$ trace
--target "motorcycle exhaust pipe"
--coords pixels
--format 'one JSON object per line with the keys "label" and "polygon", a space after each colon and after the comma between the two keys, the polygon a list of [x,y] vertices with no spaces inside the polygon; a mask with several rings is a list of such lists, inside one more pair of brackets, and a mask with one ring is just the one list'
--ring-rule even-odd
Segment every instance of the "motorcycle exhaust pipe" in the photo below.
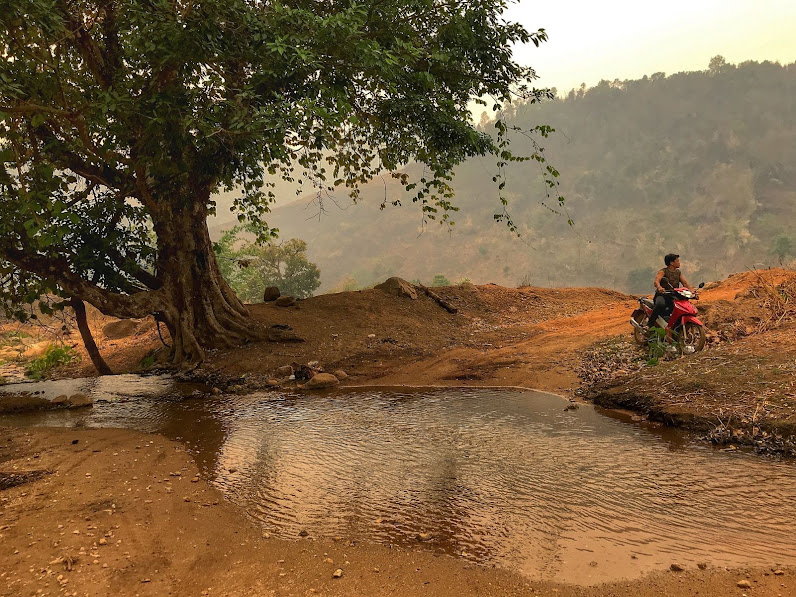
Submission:
{"label": "motorcycle exhaust pipe", "polygon": [[636,329],[642,332],[644,332],[645,331],[641,325],[633,318],[630,319],[630,324]]}

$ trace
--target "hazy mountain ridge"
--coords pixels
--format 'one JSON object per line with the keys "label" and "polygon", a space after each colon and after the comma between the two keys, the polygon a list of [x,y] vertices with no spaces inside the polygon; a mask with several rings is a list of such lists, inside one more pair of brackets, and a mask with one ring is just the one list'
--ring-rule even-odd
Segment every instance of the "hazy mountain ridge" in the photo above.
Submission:
{"label": "hazy mountain ridge", "polygon": [[[508,170],[509,208],[523,235],[519,240],[491,218],[498,208],[494,158],[472,159],[457,170],[456,225],[448,230],[431,221],[423,229],[420,210],[405,199],[403,207],[378,210],[383,199],[404,198],[398,186],[378,179],[365,188],[361,205],[341,210],[327,198],[322,218],[308,219],[319,211],[309,197],[276,208],[268,223],[279,228],[282,238],[301,237],[309,243],[308,257],[320,266],[324,291],[351,277],[360,285],[368,285],[392,275],[428,282],[438,272],[455,282],[461,279],[515,285],[523,281],[541,285],[594,285],[630,289],[628,277],[631,271],[659,266],[663,254],[673,250],[683,255],[684,267],[692,279],[716,279],[730,272],[780,263],[771,252],[773,237],[783,234],[796,243],[796,65],[750,62],[735,66],[716,63],[711,70],[665,76],[661,73],[640,80],[599,84],[542,105],[519,105],[506,114],[508,122],[527,129],[541,122],[559,131],[544,142],[548,158],[561,173],[560,185],[575,226],[540,205],[545,196],[537,162],[514,164]],[[516,136],[514,148],[519,154],[529,149],[523,137]],[[350,203],[342,191],[335,198],[346,208]]]}

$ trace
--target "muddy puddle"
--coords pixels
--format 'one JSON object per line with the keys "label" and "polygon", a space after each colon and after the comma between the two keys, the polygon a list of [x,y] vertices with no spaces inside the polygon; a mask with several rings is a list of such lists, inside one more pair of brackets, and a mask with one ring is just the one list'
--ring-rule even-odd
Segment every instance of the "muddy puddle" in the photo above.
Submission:
{"label": "muddy puddle", "polygon": [[169,379],[150,380],[160,394],[156,400],[128,391],[123,398],[96,403],[93,408],[0,417],[0,425],[122,427],[162,434],[186,443],[206,476],[270,534],[295,540],[303,530],[315,537],[379,543],[449,554],[484,564],[514,568],[532,578],[585,583],[631,577],[678,562],[685,566],[796,565],[796,465],[747,454],[717,450],[669,430],[635,423],[585,407],[565,412],[566,401],[548,394],[507,390],[364,390],[300,396],[271,393],[236,396],[186,398],[193,390],[177,390]]}

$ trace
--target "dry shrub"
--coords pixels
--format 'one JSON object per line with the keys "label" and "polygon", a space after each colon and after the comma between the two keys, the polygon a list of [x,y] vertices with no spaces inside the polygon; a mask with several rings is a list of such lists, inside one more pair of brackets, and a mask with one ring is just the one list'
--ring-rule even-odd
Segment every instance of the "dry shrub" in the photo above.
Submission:
{"label": "dry shrub", "polygon": [[776,328],[784,322],[796,319],[796,275],[778,284],[773,284],[758,273],[758,283],[751,289],[760,300],[765,313],[758,325],[758,331],[763,332]]}

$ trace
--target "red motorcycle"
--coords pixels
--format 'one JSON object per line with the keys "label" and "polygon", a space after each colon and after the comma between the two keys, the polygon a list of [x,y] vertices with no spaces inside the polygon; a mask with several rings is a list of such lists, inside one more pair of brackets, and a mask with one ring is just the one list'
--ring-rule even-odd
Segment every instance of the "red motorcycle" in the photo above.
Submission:
{"label": "red motorcycle", "polygon": [[[690,354],[702,350],[706,342],[706,333],[704,324],[696,317],[698,309],[690,302],[698,299],[698,294],[682,287],[670,290],[665,293],[673,299],[671,313],[666,316],[659,316],[657,322],[648,323],[654,304],[652,299],[645,297],[639,299],[639,308],[633,312],[630,322],[634,329],[634,337],[637,343],[644,345],[648,343],[652,335],[649,327],[655,326],[666,330],[666,338],[674,340],[682,349],[683,353]],[[700,283],[699,288],[703,287],[705,283]]]}

